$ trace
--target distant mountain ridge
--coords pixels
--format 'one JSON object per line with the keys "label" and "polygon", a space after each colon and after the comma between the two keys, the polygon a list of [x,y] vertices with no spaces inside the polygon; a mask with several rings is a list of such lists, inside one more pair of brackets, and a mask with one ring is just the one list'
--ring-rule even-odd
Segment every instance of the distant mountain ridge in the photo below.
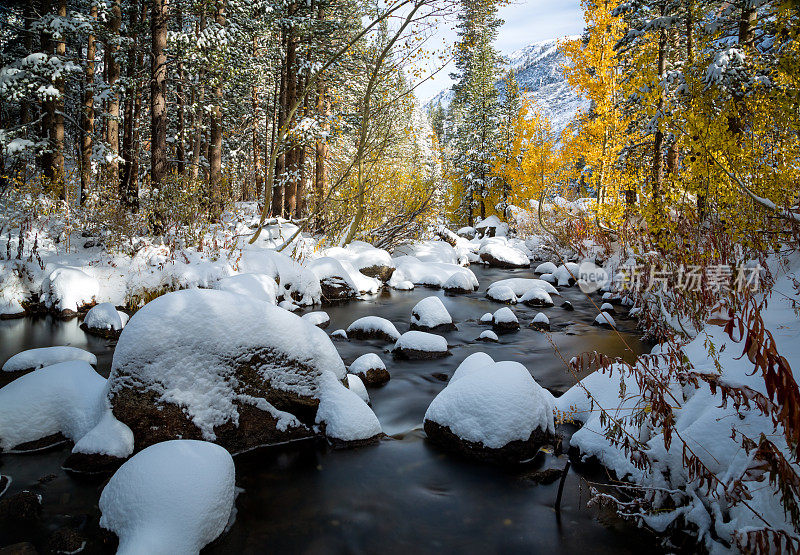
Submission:
{"label": "distant mountain ridge", "polygon": [[[516,51],[507,57],[507,68],[512,68],[521,91],[528,97],[533,97],[539,110],[549,119],[555,132],[560,133],[572,121],[579,109],[588,107],[588,101],[582,99],[574,89],[569,85],[564,77],[561,69],[566,60],[565,56],[558,50],[559,43],[568,40],[580,39],[579,35],[535,42]],[[425,108],[441,103],[445,107],[449,106],[454,94],[451,87],[440,92],[425,103]],[[496,83],[501,92],[504,88],[504,78]]]}

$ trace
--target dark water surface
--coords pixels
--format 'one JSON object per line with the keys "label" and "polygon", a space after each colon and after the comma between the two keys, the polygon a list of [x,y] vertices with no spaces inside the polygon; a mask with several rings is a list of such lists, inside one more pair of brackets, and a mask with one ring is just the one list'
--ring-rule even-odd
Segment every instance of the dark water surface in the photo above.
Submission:
{"label": "dark water surface", "polygon": [[[236,522],[228,532],[205,549],[205,553],[641,553],[645,549],[659,551],[654,538],[594,508],[587,508],[588,489],[583,475],[572,471],[567,478],[560,516],[552,509],[558,484],[538,485],[527,477],[534,470],[563,467],[567,457],[544,456],[522,469],[503,469],[470,462],[442,452],[426,442],[421,426],[426,408],[464,357],[483,350],[497,360],[515,360],[525,365],[540,384],[558,395],[575,383],[563,361],[590,349],[630,360],[643,349],[634,332],[634,323],[616,318],[625,344],[616,333],[590,326],[598,311],[577,288],[562,289],[562,298],[553,296],[556,306],[543,310],[553,326],[550,336],[561,355],[556,355],[547,335],[526,327],[539,310],[520,305],[512,306],[523,328],[518,332],[500,336],[499,344],[474,341],[488,326],[478,323],[480,316],[504,306],[484,298],[485,290],[493,281],[510,277],[535,277],[531,270],[509,271],[472,267],[482,286],[472,295],[449,296],[440,291],[420,287],[410,292],[386,291],[371,299],[325,308],[332,320],[327,332],[346,327],[360,316],[377,315],[393,321],[401,333],[408,330],[411,307],[430,294],[441,297],[459,329],[445,333],[453,356],[433,361],[394,361],[381,341],[334,341],[346,364],[368,351],[382,356],[392,377],[385,387],[369,390],[372,406],[389,438],[374,446],[354,450],[300,449],[291,451],[251,453],[237,458],[237,485],[244,490],[238,497]],[[49,533],[63,526],[94,529],[99,515],[97,503],[105,481],[79,479],[66,474],[60,466],[69,453],[70,447],[31,455],[0,455],[0,473],[14,477],[7,495],[28,489],[43,495],[43,527],[25,534],[0,533],[0,546],[25,539],[43,546]],[[98,370],[107,377],[113,353],[113,342],[85,335],[76,321],[60,322],[47,318],[0,321],[0,363],[23,349],[56,345],[70,345],[86,349],[98,355]],[[572,301],[574,313],[559,308],[564,299]],[[599,306],[599,295],[591,298]]]}

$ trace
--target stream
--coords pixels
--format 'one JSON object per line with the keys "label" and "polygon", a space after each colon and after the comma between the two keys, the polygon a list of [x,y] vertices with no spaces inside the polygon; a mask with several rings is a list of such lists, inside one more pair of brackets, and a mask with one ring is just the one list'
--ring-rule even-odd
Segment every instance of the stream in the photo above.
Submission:
{"label": "stream", "polygon": [[[481,285],[474,294],[453,296],[421,286],[412,291],[384,291],[372,298],[323,308],[332,319],[326,333],[345,327],[361,316],[375,315],[390,319],[401,333],[408,330],[411,308],[420,300],[431,295],[440,296],[459,329],[444,333],[453,355],[439,360],[408,361],[394,360],[382,341],[333,341],[346,365],[367,351],[380,354],[392,378],[383,388],[369,390],[373,408],[388,438],[373,446],[349,450],[299,448],[253,452],[236,457],[238,495],[236,520],[228,531],[204,549],[203,553],[549,553],[622,553],[661,552],[656,537],[618,518],[609,511],[585,506],[590,497],[586,480],[603,481],[604,473],[586,466],[567,475],[560,515],[553,508],[559,481],[541,486],[529,477],[536,470],[565,467],[567,456],[541,456],[523,467],[510,469],[479,464],[441,451],[426,441],[421,422],[428,406],[466,355],[482,350],[497,360],[514,360],[525,365],[540,385],[559,396],[576,382],[563,361],[592,349],[631,360],[645,349],[635,332],[635,322],[616,317],[620,335],[591,325],[598,310],[578,288],[562,288],[553,308],[538,309],[519,304],[512,307],[523,328],[515,333],[501,335],[498,344],[474,341],[489,326],[478,323],[481,315],[505,306],[485,298],[486,288],[494,281],[511,277],[537,277],[530,269],[513,271],[471,266]],[[50,532],[65,526],[79,529],[90,535],[98,531],[98,502],[105,480],[80,478],[66,474],[60,466],[69,453],[71,445],[41,453],[25,455],[0,455],[0,472],[14,478],[6,496],[26,489],[42,495],[42,523],[34,532],[0,531],[0,547],[23,540],[33,542],[42,553]],[[46,317],[0,321],[0,363],[24,349],[67,344],[93,352],[98,358],[98,372],[108,376],[115,342],[84,334],[77,320],[61,321]],[[552,339],[562,357],[556,355],[547,335],[526,326],[540,310],[550,318]],[[559,307],[567,299],[576,307],[572,312]],[[557,431],[568,437],[570,426],[559,426]],[[591,297],[599,307],[600,296]]]}

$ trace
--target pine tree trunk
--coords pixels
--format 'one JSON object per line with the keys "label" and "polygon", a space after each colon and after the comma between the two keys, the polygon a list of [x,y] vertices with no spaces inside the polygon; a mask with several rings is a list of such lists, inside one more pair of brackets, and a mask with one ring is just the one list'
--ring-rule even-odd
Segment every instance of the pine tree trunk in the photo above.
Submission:
{"label": "pine tree trunk", "polygon": [[[53,120],[53,132],[51,136],[54,140],[53,173],[54,182],[56,186],[61,198],[65,200],[68,198],[64,171],[64,153],[65,131],[64,123],[65,95],[65,82],[62,75],[55,80],[55,85],[59,93],[59,98],[56,102]],[[62,39],[57,41],[55,51],[58,58],[64,60],[66,53],[66,42]],[[67,12],[66,0],[58,0],[58,15],[63,18],[66,18]]]}
{"label": "pine tree trunk", "polygon": [[162,188],[166,172],[167,163],[166,150],[167,117],[166,112],[166,56],[164,50],[166,46],[168,23],[168,13],[167,0],[151,0],[151,84],[150,88],[151,128],[151,187]]}
{"label": "pine tree trunk", "polygon": [[[81,159],[81,188],[80,201],[82,205],[85,201],[87,194],[91,186],[91,159],[93,143],[94,123],[94,85],[96,48],[94,35],[92,31],[87,37],[87,49],[85,79],[85,85],[83,103]],[[97,4],[91,4],[90,15],[93,25],[97,20]]]}
{"label": "pine tree trunk", "polygon": [[[297,184],[299,169],[298,165],[299,159],[299,149],[296,139],[290,139],[287,157],[286,169],[288,176],[286,183],[284,197],[284,215],[288,218],[293,217],[296,207]],[[287,74],[286,83],[287,109],[293,105],[297,99],[298,88],[297,67],[297,56],[298,38],[294,30],[290,29],[287,53]],[[291,4],[289,8],[289,17],[293,16],[296,11],[296,4]],[[289,128],[294,126],[294,116],[288,123]]]}
{"label": "pine tree trunk", "polygon": [[[110,37],[106,45],[106,50],[108,54],[108,82],[111,92],[108,104],[108,115],[106,121],[106,138],[111,154],[116,158],[119,154],[119,118],[120,112],[119,93],[116,86],[120,76],[120,65],[116,57],[118,49],[119,32],[121,25],[121,5],[120,0],[115,0],[111,8],[110,20],[108,25]],[[107,177],[111,185],[118,186],[119,182],[119,165],[116,159],[109,162],[106,167]]]}
{"label": "pine tree trunk", "polygon": [[[176,73],[177,71],[176,90],[176,100],[178,109],[176,159],[176,168],[178,173],[182,175],[185,170],[185,160],[186,156],[185,147],[185,110],[184,83],[185,77],[183,65],[183,56],[180,50],[177,54]],[[183,33],[183,14],[182,5],[179,1],[176,7],[177,11],[176,15],[178,30]]]}
{"label": "pine tree trunk", "polygon": [[[254,191],[253,198],[257,198],[260,193],[263,186],[263,180],[261,164],[261,153],[258,140],[259,122],[258,112],[259,104],[259,94],[258,85],[254,83],[252,87],[252,116],[253,120],[252,131],[252,170],[254,178]],[[253,56],[255,59],[258,55],[258,47],[257,38],[253,37]],[[249,186],[245,186],[245,200],[251,199]]]}
{"label": "pine tree trunk", "polygon": [[130,12],[129,29],[132,46],[128,54],[127,67],[127,81],[124,110],[122,149],[123,167],[121,187],[123,204],[129,209],[137,209],[138,191],[136,187],[136,182],[138,171],[138,153],[134,148],[136,129],[141,103],[141,88],[136,75],[138,68],[142,66],[143,60],[143,53],[139,47],[137,25],[144,22],[146,17],[146,7],[143,3],[140,9],[139,0],[134,0]]}
{"label": "pine tree trunk", "polygon": [[[217,214],[221,213],[223,199],[221,166],[222,152],[222,114],[223,92],[223,68],[216,77],[214,89],[214,98],[215,104],[212,111],[209,165],[211,190],[214,197],[215,210]],[[215,21],[219,26],[225,27],[225,0],[216,0],[216,10]]]}
{"label": "pine tree trunk", "polygon": [[[323,118],[322,131],[326,136],[323,138],[318,138],[315,147],[315,170],[314,199],[316,218],[315,227],[320,232],[322,225],[322,212],[320,209],[326,191],[328,187],[328,174],[327,169],[328,147],[328,142],[327,135],[330,130],[330,124],[329,120],[330,112],[330,105],[327,96],[327,87],[326,89],[324,78],[320,76],[317,88],[317,114]],[[324,8],[320,7],[320,19],[323,19],[322,9]]]}
{"label": "pine tree trunk", "polygon": [[[283,217],[283,193],[285,185],[286,155],[285,151],[282,151],[277,158],[275,164],[275,168],[273,190],[271,202],[271,211],[273,216],[278,217]],[[282,61],[277,123],[278,135],[285,124],[285,118],[288,110],[287,99],[287,84],[289,32],[285,29],[283,32],[283,41],[284,50],[288,54]]]}
{"label": "pine tree trunk", "polygon": [[[199,77],[197,86],[193,90],[193,96],[196,89],[197,103],[194,118],[194,133],[192,159],[192,181],[197,182],[199,175],[201,147],[202,143],[204,118],[203,117],[203,108],[205,88],[205,70],[202,66],[199,71]],[[199,22],[196,28],[196,36],[198,39],[200,35],[205,29],[206,23],[205,8],[201,5]]]}

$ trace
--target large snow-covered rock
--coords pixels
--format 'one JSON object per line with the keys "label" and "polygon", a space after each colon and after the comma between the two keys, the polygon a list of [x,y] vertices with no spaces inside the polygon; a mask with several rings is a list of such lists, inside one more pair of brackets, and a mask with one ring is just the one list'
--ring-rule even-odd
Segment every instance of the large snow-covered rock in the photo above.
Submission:
{"label": "large snow-covered rock", "polygon": [[322,311],[314,311],[302,315],[303,319],[322,329],[324,329],[328,327],[330,323],[330,317],[326,312]]}
{"label": "large snow-covered rock", "polygon": [[507,235],[509,230],[509,227],[507,223],[503,222],[495,215],[491,215],[475,225],[475,231],[485,237],[503,237]]}
{"label": "large snow-covered rock", "polygon": [[549,294],[543,289],[539,287],[531,287],[518,301],[529,306],[540,307],[550,307],[554,304]]}
{"label": "large snow-covered rock", "polygon": [[50,271],[42,282],[41,291],[41,300],[47,308],[55,312],[62,317],[74,317],[81,311],[85,310],[94,304],[100,288],[98,280],[77,268],[65,266],[57,266]]}
{"label": "large snow-covered rock", "polygon": [[322,302],[333,302],[355,298],[360,292],[358,285],[349,272],[339,260],[331,257],[322,257],[312,261],[309,267],[319,279],[322,291]]}
{"label": "large snow-covered rock", "polygon": [[147,447],[121,466],[111,478],[100,496],[101,526],[116,533],[120,540],[117,553],[121,555],[157,554],[170,555],[194,555],[221,534],[228,523],[235,499],[235,468],[231,455],[224,449],[209,442],[190,440],[172,440]]}
{"label": "large snow-covered rock", "polygon": [[349,325],[346,331],[348,338],[359,339],[379,339],[389,342],[396,341],[401,335],[392,322],[384,318],[376,316],[366,316],[358,319]]}
{"label": "large snow-covered rock", "polygon": [[462,272],[455,272],[443,283],[442,287],[447,293],[454,294],[461,294],[470,293],[474,291],[476,287],[475,285],[467,274]]}
{"label": "large snow-covered rock", "polygon": [[114,338],[118,337],[129,317],[125,313],[118,311],[112,303],[99,303],[90,309],[86,315],[81,326],[86,332],[103,337]]}
{"label": "large snow-covered rock", "polygon": [[386,368],[382,359],[376,353],[367,353],[357,358],[349,367],[349,372],[354,375],[359,377],[365,384],[371,387],[377,387],[385,384],[390,379],[390,375]]}
{"label": "large snow-covered rock", "polygon": [[137,450],[160,441],[177,438],[202,439],[217,442],[234,453],[260,446],[310,437],[317,409],[330,381],[323,373],[331,371],[336,379],[343,380],[346,372],[343,362],[326,334],[308,321],[263,301],[249,299],[237,294],[213,290],[185,290],[167,294],[149,303],[133,316],[121,335],[115,351],[109,381],[109,397],[115,416],[134,430]]}
{"label": "large snow-covered rock", "polygon": [[390,287],[397,288],[407,281],[417,285],[423,285],[437,288],[442,287],[457,273],[463,274],[475,290],[479,284],[475,274],[470,270],[453,263],[434,262],[421,260],[413,256],[401,256],[392,259],[397,269],[389,282]]}
{"label": "large snow-covered rock", "polygon": [[443,357],[449,355],[448,346],[446,340],[441,336],[425,332],[412,330],[405,333],[398,339],[394,347],[393,352],[398,358],[419,359],[430,359]]}
{"label": "large snow-covered rock", "polygon": [[410,327],[412,330],[431,331],[436,331],[451,330],[455,328],[452,318],[440,298],[433,296],[429,296],[417,303],[412,310]]}
{"label": "large snow-covered rock", "polygon": [[554,402],[552,396],[537,383],[523,365],[508,361],[495,363],[487,356],[471,355],[457,370],[446,387],[434,399],[425,414],[424,427],[429,439],[444,447],[469,456],[500,462],[519,462],[532,458],[542,445],[551,440],[554,433]]}
{"label": "large snow-covered rock", "polygon": [[515,304],[519,301],[511,287],[500,285],[499,286],[493,285],[487,291],[486,296],[492,300],[498,302],[510,304]]}
{"label": "large snow-covered rock", "polygon": [[320,303],[322,299],[322,290],[320,281],[315,272],[286,255],[272,250],[251,247],[243,250],[238,264],[240,272],[245,273],[265,274],[271,277],[279,284],[277,299],[291,300],[302,306],[307,306]]}
{"label": "large snow-covered rock", "polygon": [[346,382],[347,388],[357,394],[365,403],[370,404],[370,400],[369,395],[362,379],[358,376],[354,374],[348,374]]}
{"label": "large snow-covered rock", "polygon": [[482,261],[492,267],[507,268],[526,268],[530,266],[530,261],[527,255],[522,251],[516,248],[504,244],[492,242],[482,246],[479,251],[479,255]]}
{"label": "large snow-covered rock", "polygon": [[215,289],[243,295],[250,298],[268,302],[273,305],[277,304],[277,300],[279,289],[277,284],[271,276],[265,274],[249,273],[244,273],[223,278],[214,285]]}
{"label": "large snow-covered rock", "polygon": [[552,262],[548,261],[540,264],[535,268],[534,272],[538,274],[542,274],[553,273],[557,271],[557,266]]}

